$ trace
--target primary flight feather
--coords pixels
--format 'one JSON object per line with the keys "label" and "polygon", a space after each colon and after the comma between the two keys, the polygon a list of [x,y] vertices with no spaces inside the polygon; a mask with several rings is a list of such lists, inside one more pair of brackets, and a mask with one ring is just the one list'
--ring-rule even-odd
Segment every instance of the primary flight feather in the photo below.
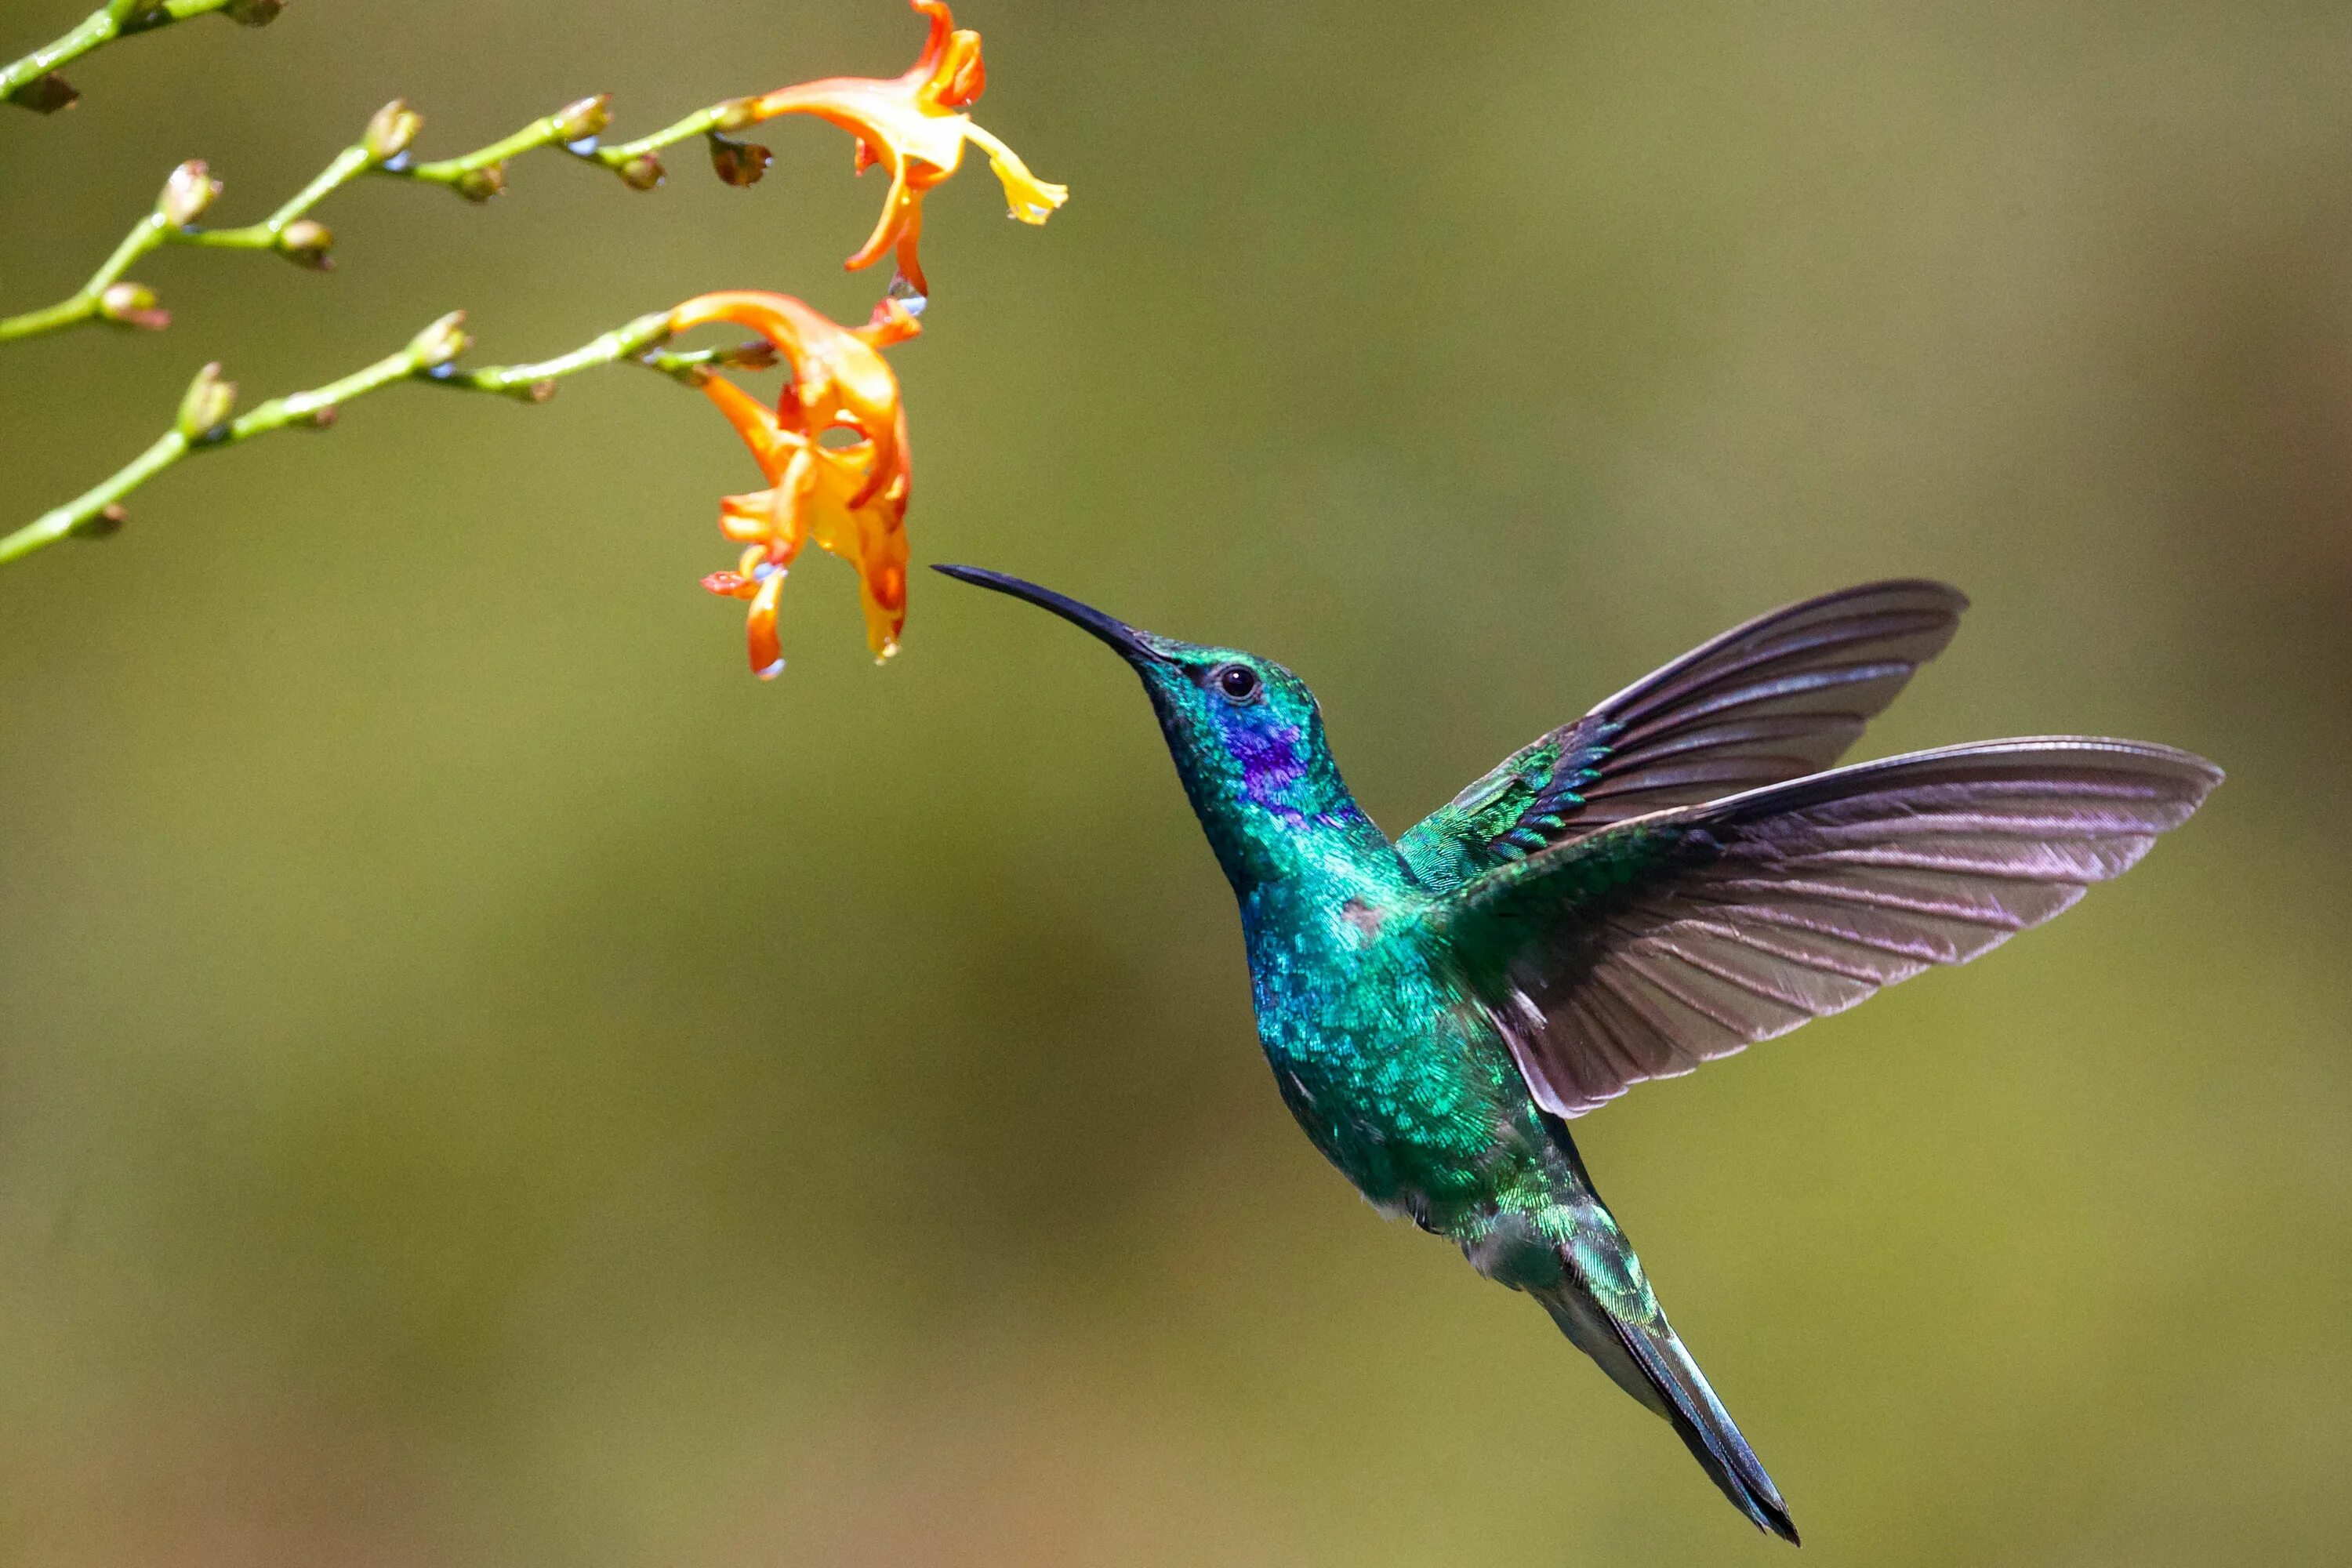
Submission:
{"label": "primary flight feather", "polygon": [[1951,637],[1966,599],[1933,581],[1874,583],[1790,605],[1724,634],[1522,749],[1393,843],[1360,809],[1329,755],[1314,697],[1288,669],[1244,652],[1162,638],[1024,581],[966,566],[938,570],[1048,608],[1110,644],[1143,679],[1193,808],[1239,900],[1260,1036],[1283,1098],[1310,1139],[1373,1204],[1455,1242],[1481,1274],[1529,1295],[1626,1391],[1670,1422],[1709,1477],[1759,1528],[1798,1540],[1783,1500],[1668,1322],[1626,1237],[1595,1191],[1566,1125],[1639,1081],[1678,1074],[1854,1003],[1934,963],[1961,963],[2071,906],[2090,884],[2116,877],[2195,810],[2222,774],[2203,759],[2160,745],[2068,736],[1980,742],[1833,769],[1863,728]]}

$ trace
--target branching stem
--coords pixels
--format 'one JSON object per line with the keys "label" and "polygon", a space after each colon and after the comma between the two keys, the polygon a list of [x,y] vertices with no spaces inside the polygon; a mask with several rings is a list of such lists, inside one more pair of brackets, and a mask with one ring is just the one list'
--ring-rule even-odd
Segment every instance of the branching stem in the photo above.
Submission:
{"label": "branching stem", "polygon": [[643,315],[562,355],[542,362],[462,370],[452,363],[466,346],[461,313],[441,318],[398,352],[324,385],[273,398],[234,418],[226,417],[229,392],[215,392],[217,417],[199,394],[218,386],[217,367],[208,367],[190,394],[178,424],[121,468],[92,489],[0,539],[0,565],[10,563],[69,536],[108,533],[124,519],[121,503],[131,492],[186,458],[228,447],[265,434],[293,427],[323,428],[332,425],[341,407],[355,398],[408,381],[541,403],[552,395],[558,379],[599,366],[629,361],[696,385],[718,364],[756,368],[773,362],[766,343],[677,353],[665,347],[671,334],[667,311]]}
{"label": "branching stem", "polygon": [[226,12],[234,21],[258,26],[277,17],[284,0],[110,0],[58,39],[0,68],[0,100],[47,113],[72,105],[79,94],[56,72],[57,68],[115,40],[214,12]]}
{"label": "branching stem", "polygon": [[308,215],[339,188],[364,174],[378,174],[444,185],[474,201],[487,201],[503,187],[506,162],[551,145],[612,171],[634,188],[649,189],[664,178],[657,150],[697,135],[710,136],[741,122],[746,100],[738,98],[711,105],[644,138],[611,147],[599,145],[595,133],[606,123],[608,100],[598,96],[575,102],[482,148],[459,156],[426,162],[412,161],[404,146],[418,121],[403,104],[389,105],[370,126],[368,137],[339,153],[310,182],[268,217],[240,227],[208,228],[190,220],[174,222],[164,203],[139,221],[76,293],[50,306],[0,319],[0,344],[100,321],[158,329],[170,320],[146,288],[123,280],[138,261],[167,244],[278,252],[303,264],[325,269],[333,236]]}

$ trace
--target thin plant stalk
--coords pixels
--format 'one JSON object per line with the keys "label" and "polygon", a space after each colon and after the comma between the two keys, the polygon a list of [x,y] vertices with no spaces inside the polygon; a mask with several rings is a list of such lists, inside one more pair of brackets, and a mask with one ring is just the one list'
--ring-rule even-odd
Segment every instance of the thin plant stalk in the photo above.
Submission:
{"label": "thin plant stalk", "polygon": [[669,352],[669,313],[644,314],[566,353],[541,362],[461,369],[453,363],[467,344],[460,311],[435,321],[400,351],[323,385],[276,397],[232,417],[234,388],[219,378],[218,366],[207,366],[192,385],[174,426],[114,474],[81,494],[0,539],[0,565],[14,563],[67,537],[103,535],[121,525],[124,498],[179,462],[288,428],[327,428],[346,403],[405,381],[538,403],[551,397],[559,379],[604,365],[630,362],[697,385],[718,365],[757,368],[772,363],[772,352],[764,342],[690,352]]}

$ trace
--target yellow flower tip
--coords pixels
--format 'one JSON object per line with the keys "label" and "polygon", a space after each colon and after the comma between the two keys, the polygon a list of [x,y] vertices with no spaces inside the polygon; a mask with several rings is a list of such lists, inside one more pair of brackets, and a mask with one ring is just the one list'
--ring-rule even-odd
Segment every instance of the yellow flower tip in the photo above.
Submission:
{"label": "yellow flower tip", "polygon": [[1068,187],[1039,180],[1010,149],[991,153],[990,164],[1004,188],[1012,217],[1031,225],[1042,225],[1068,200]]}

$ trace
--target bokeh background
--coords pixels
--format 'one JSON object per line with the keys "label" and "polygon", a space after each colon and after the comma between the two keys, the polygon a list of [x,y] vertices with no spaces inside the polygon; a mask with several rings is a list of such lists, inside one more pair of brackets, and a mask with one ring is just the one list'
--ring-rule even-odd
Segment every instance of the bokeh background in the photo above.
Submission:
{"label": "bokeh background", "polygon": [[[787,675],[746,675],[738,608],[706,597],[716,498],[755,474],[698,398],[618,370],[537,407],[404,389],[156,482],[112,542],[67,545],[0,574],[0,1558],[20,1565],[646,1565],[1709,1563],[1785,1560],[1534,1309],[1364,1206],[1289,1125],[1255,1046],[1234,914],[1129,676],[1065,626],[922,574],[901,658],[871,668],[846,567],[814,555],[786,594]],[[2193,826],[2050,931],[1590,1119],[1579,1136],[1681,1326],[1790,1500],[1815,1564],[2323,1563],[2352,1534],[2352,1081],[2344,780],[2352,770],[2352,14],[2266,0],[1739,5],[970,4],[994,82],[980,115],[1075,197],[1045,230],[1013,227],[981,165],[930,198],[928,333],[895,353],[913,411],[917,555],[1020,571],[1163,631],[1265,650],[1315,682],[1352,784],[1393,832],[1524,740],[1720,627],[1781,601],[1882,574],[1946,575],[1977,600],[1960,640],[1870,735],[1868,751],[2053,730],[2155,738],[2212,754],[2233,776]],[[781,123],[766,184],[727,190],[684,148],[656,196],[541,154],[489,208],[386,181],[333,200],[341,270],[174,250],[140,268],[178,314],[165,336],[92,332],[10,348],[0,361],[0,468],[13,523],[106,473],[162,428],[194,366],[217,357],[255,397],[339,374],[464,305],[488,359],[533,358],[709,287],[780,287],[856,318],[884,279],[840,270],[882,195],[830,127]],[[920,29],[893,0],[302,0],[265,33],[204,20],[86,61],[74,114],[0,121],[0,305],[67,293],[187,155],[211,159],[231,222],[274,205],[395,94],[426,111],[429,152],[462,151],[597,89],[632,134],[719,96],[910,60]],[[10,53],[63,31],[88,0],[11,0]]]}

